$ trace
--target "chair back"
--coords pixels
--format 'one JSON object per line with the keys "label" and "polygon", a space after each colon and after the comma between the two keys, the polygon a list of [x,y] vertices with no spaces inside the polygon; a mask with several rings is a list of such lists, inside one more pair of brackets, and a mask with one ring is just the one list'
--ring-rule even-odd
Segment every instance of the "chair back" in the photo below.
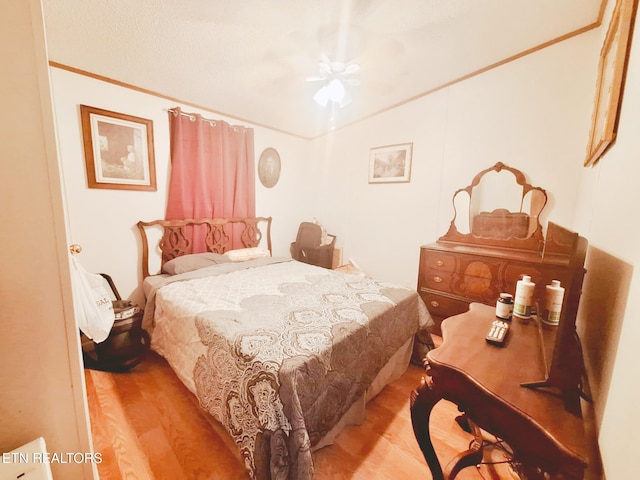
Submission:
{"label": "chair back", "polygon": [[326,238],[323,244],[323,230],[321,226],[315,223],[309,222],[302,222],[299,227],[296,241],[291,244],[290,251],[293,258],[302,262],[319,266],[326,268],[332,268],[333,262],[333,256],[336,239],[335,235],[329,234],[324,235]]}
{"label": "chair back", "polygon": [[297,235],[296,242],[301,248],[317,248],[320,246],[322,239],[322,227],[316,223],[308,222],[302,222],[299,227]]}

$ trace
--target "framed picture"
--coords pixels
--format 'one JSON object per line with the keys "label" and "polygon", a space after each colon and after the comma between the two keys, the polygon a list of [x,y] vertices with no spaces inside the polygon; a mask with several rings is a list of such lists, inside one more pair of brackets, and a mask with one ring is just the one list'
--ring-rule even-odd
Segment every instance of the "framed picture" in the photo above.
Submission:
{"label": "framed picture", "polygon": [[153,141],[153,124],[150,120],[82,105],[80,107],[88,187],[93,188],[156,191],[155,165]]}
{"label": "framed picture", "polygon": [[369,177],[369,183],[393,183],[410,182],[412,155],[412,143],[391,145],[372,148],[370,152]]}
{"label": "framed picture", "polygon": [[622,96],[634,23],[638,0],[617,0],[601,52],[591,128],[584,166],[594,166],[612,144],[616,138]]}

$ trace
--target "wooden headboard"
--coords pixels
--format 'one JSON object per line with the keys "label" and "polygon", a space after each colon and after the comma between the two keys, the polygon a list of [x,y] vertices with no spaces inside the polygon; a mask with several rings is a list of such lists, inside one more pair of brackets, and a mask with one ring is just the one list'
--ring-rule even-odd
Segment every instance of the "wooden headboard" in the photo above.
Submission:
{"label": "wooden headboard", "polygon": [[[158,228],[162,231],[158,245],[161,253],[161,267],[168,261],[177,257],[194,252],[194,244],[188,239],[192,236],[187,232],[193,231],[193,227],[199,228],[204,242],[204,251],[216,253],[223,253],[232,248],[232,236],[239,238],[244,248],[257,247],[262,241],[264,236],[261,227],[266,227],[266,236],[267,248],[271,252],[271,217],[254,217],[252,218],[215,218],[176,220],[157,220],[148,222],[138,221],[137,226],[142,240],[142,254],[141,263],[143,278],[149,277],[149,242],[147,234],[148,229]],[[195,251],[203,251],[200,247],[195,249]]]}

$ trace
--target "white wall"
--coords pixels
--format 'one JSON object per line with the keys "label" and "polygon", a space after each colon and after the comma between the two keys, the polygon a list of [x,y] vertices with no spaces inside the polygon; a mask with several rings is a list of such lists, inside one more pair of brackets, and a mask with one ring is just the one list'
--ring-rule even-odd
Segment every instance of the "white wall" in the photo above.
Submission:
{"label": "white wall", "polygon": [[[207,118],[225,120],[232,124],[240,124],[233,119],[216,114],[56,68],[50,68],[59,146],[62,162],[63,188],[67,206],[70,241],[84,248],[78,259],[88,271],[110,273],[122,296],[140,301],[140,292],[135,292],[141,277],[139,262],[140,247],[136,224],[140,220],[148,221],[164,218],[170,167],[168,117],[167,109],[179,106],[186,112],[200,113]],[[98,189],[88,189],[84,156],[80,115],[81,104],[153,120],[157,187],[156,192]],[[281,156],[282,170],[278,184],[269,190],[256,181],[257,215],[273,216],[272,236],[275,255],[288,255],[289,242],[295,239],[298,223],[305,218],[315,193],[299,180],[308,178],[307,171],[311,165],[308,159],[307,141],[264,128],[243,124],[254,129],[256,163],[265,147],[275,147]]]}
{"label": "white wall", "polygon": [[596,412],[600,426],[600,445],[607,478],[612,479],[636,478],[638,468],[632,465],[635,453],[635,436],[640,416],[640,386],[637,381],[638,347],[640,343],[640,327],[634,305],[640,298],[640,277],[636,267],[640,262],[640,228],[634,211],[638,202],[638,180],[640,176],[640,135],[640,27],[636,20],[634,41],[631,51],[617,138],[612,148],[595,167],[582,169],[575,225],[590,241],[591,249],[587,258],[587,274],[580,314],[585,336],[591,332],[598,350],[585,352],[594,371],[594,387],[603,401],[596,405]]}
{"label": "white wall", "polygon": [[[0,19],[0,62],[3,66],[0,85],[3,107],[0,113],[0,143],[2,147],[2,174],[0,178],[0,264],[0,440],[0,452],[7,452],[42,435],[51,454],[89,453],[92,449],[77,328],[74,319],[62,198],[61,194],[41,8],[40,1],[4,2]],[[55,479],[96,479],[95,464],[58,463],[50,465]]]}
{"label": "white wall", "polygon": [[[546,189],[550,199],[542,218],[571,228],[579,183],[566,179],[578,177],[581,172],[593,92],[594,62],[597,62],[596,33],[590,32],[475,77],[333,134],[326,140],[322,154],[317,159],[323,193],[317,214],[342,243],[345,258],[354,258],[361,267],[376,276],[416,287],[419,246],[434,241],[447,230],[453,216],[452,197],[455,190],[469,184],[476,173],[500,161],[523,171],[532,184]],[[413,164],[410,184],[367,184],[369,152],[372,147],[413,141]]]}

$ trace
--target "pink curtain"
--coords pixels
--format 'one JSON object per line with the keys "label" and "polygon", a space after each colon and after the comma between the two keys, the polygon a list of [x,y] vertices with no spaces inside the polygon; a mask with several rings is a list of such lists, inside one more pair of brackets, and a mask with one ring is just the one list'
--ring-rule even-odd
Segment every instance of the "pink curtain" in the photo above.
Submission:
{"label": "pink curtain", "polygon": [[[178,107],[169,111],[171,154],[171,172],[166,216],[167,220],[182,219],[237,217],[255,217],[255,166],[253,129],[231,125],[223,121],[205,119],[197,114],[185,114]],[[193,232],[193,253],[204,251],[202,236],[204,232]],[[241,248],[234,235],[233,248]]]}

